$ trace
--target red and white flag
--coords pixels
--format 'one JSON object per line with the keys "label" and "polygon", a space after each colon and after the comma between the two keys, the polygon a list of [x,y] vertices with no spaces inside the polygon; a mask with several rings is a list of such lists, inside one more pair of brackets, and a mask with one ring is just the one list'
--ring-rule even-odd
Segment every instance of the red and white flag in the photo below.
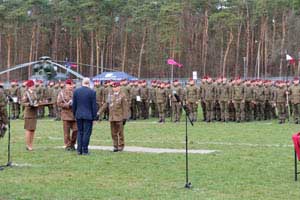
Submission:
{"label": "red and white flag", "polygon": [[296,62],[296,60],[288,54],[286,54],[286,59],[289,63],[290,64],[295,64]]}
{"label": "red and white flag", "polygon": [[180,68],[183,67],[183,64],[181,64],[177,62],[173,59],[169,58],[167,61],[167,64],[172,65],[174,65]]}

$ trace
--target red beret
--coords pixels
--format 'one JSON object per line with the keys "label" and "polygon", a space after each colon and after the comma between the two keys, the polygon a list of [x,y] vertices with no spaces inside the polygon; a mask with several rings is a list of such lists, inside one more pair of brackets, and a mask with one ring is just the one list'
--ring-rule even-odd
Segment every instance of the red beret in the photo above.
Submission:
{"label": "red beret", "polygon": [[73,81],[71,79],[67,79],[65,82],[65,84],[69,84],[69,85],[73,84]]}
{"label": "red beret", "polygon": [[193,81],[193,78],[190,78],[189,81]]}
{"label": "red beret", "polygon": [[113,87],[120,87],[120,82],[115,82],[113,85]]}
{"label": "red beret", "polygon": [[294,81],[296,81],[300,79],[298,77],[294,77]]}
{"label": "red beret", "polygon": [[30,87],[34,86],[34,81],[32,80],[28,80],[26,83],[27,88],[28,87]]}

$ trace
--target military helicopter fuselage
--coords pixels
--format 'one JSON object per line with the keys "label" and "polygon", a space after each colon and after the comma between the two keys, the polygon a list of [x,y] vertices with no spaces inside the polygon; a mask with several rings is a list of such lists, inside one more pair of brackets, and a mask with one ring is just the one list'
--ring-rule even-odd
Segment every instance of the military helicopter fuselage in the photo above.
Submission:
{"label": "military helicopter fuselage", "polygon": [[41,80],[45,82],[52,81],[63,81],[67,79],[68,79],[68,75],[63,73],[58,72],[58,70],[57,66],[47,61],[51,61],[51,58],[47,56],[44,56],[39,58],[40,62],[37,63],[33,65],[32,72],[33,75],[28,79],[35,80]]}

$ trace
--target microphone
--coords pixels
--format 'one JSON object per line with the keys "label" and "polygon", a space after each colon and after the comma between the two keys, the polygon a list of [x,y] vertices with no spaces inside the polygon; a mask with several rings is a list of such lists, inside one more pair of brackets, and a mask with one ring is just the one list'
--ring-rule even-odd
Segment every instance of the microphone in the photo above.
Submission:
{"label": "microphone", "polygon": [[13,100],[12,96],[8,95],[6,95],[6,97],[9,102],[13,102]]}
{"label": "microphone", "polygon": [[181,102],[180,97],[176,94],[174,94],[174,98],[175,97],[177,102]]}

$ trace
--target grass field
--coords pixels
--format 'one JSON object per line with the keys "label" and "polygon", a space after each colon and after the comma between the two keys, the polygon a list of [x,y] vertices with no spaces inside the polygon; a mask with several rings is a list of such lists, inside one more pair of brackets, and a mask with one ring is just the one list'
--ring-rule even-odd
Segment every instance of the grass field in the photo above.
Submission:
{"label": "grass field", "polygon": [[[193,186],[191,190],[184,189],[185,179],[185,159],[184,154],[161,154],[139,153],[114,153],[106,151],[91,150],[91,156],[77,156],[75,152],[66,152],[62,149],[56,147],[63,146],[62,122],[55,122],[49,119],[39,120],[33,153],[25,151],[23,121],[19,120],[12,122],[12,160],[17,166],[0,171],[0,199],[114,199],[196,199],[228,200],[287,199],[300,199],[300,183],[294,181],[293,167],[294,165],[291,135],[299,130],[300,126],[289,123],[279,126],[276,121],[269,121],[246,123],[209,123],[197,122],[194,127],[189,127],[190,149],[199,149],[218,150],[217,153],[204,155],[200,154],[190,155],[190,180]],[[126,146],[172,148],[184,149],[184,123],[174,124],[169,122],[165,124],[158,124],[153,120],[130,122],[125,126]],[[91,139],[91,145],[111,146],[110,130],[108,122],[102,122],[95,125]],[[7,135],[4,140],[0,140],[0,160],[4,165],[6,161]]]}

